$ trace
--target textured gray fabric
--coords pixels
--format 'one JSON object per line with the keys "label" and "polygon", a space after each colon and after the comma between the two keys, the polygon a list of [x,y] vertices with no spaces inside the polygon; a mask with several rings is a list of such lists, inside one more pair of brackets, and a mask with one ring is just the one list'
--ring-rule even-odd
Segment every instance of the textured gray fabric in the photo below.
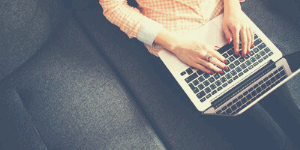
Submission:
{"label": "textured gray fabric", "polygon": [[51,1],[43,0],[1,0],[0,3],[0,70],[0,81],[5,76],[9,74],[22,64],[29,58],[38,50],[39,50],[45,41],[52,35],[54,30],[61,21],[60,19],[66,15],[64,14],[60,4],[55,0]]}
{"label": "textured gray fabric", "polygon": [[40,149],[43,150],[47,149],[31,121],[30,117],[27,113],[23,106],[20,98],[16,91],[12,90],[3,91],[1,90],[0,97],[0,120],[1,124],[0,129],[0,150],[7,150],[32,149],[36,150]]}
{"label": "textured gray fabric", "polygon": [[[127,36],[105,19],[102,15],[102,10],[99,8],[95,10],[84,10],[76,12],[76,16],[94,41],[102,48],[101,53],[106,56],[115,67],[124,81],[128,86],[149,117],[154,126],[157,130],[160,137],[164,142],[168,149],[262,149],[279,149],[284,148],[284,134],[272,118],[268,119],[262,119],[271,117],[258,105],[241,116],[234,118],[226,118],[214,116],[205,116],[200,114],[191,103],[185,94],[159,59],[149,53],[142,44],[135,40],[129,40]],[[259,122],[256,117],[261,117]],[[259,109],[260,113],[256,114]]]}
{"label": "textured gray fabric", "polygon": [[64,29],[63,28],[55,40],[51,41],[45,49],[35,54],[32,58],[13,74],[12,78],[2,83],[2,89],[7,86],[11,89],[15,89],[20,96],[25,108],[32,119],[33,124],[36,128],[48,149],[164,149],[164,147],[145,118],[121,83],[102,57],[98,53],[77,25],[75,21],[71,20]]}

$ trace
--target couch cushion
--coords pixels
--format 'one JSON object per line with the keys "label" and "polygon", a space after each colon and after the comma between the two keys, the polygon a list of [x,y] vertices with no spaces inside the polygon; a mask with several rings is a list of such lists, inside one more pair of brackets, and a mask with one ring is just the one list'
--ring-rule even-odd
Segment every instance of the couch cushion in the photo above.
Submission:
{"label": "couch cushion", "polygon": [[[19,98],[17,103],[22,104],[33,124],[48,149],[165,149],[152,128],[122,84],[104,59],[99,54],[75,21],[71,19],[55,38],[49,42],[45,48],[37,53],[17,70],[6,80],[1,85],[2,92],[8,89],[15,92]],[[23,130],[26,125],[22,123],[23,118],[18,118],[19,114],[11,114],[12,110],[7,112],[8,109],[0,109],[0,114],[5,117],[8,116],[12,117],[18,125],[15,130]],[[0,99],[5,105],[0,107],[13,107],[14,103],[11,98],[6,99],[3,95],[0,95]],[[1,128],[10,129],[10,125],[1,122]],[[11,134],[7,131],[3,136]],[[23,150],[25,145],[19,145]]]}
{"label": "couch cushion", "polygon": [[53,32],[61,22],[61,20],[66,14],[62,8],[62,4],[57,0],[53,0],[49,1],[45,0],[1,0],[0,3],[0,46],[0,81],[5,76],[9,74],[22,64],[29,58],[38,50],[42,47],[43,43],[47,41],[54,33]]}

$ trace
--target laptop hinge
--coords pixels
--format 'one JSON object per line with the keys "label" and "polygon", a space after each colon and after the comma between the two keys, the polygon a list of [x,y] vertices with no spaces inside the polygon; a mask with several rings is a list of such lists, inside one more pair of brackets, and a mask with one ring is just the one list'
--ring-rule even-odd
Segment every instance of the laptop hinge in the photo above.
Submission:
{"label": "laptop hinge", "polygon": [[243,90],[248,87],[253,83],[255,82],[269,72],[273,69],[276,68],[275,62],[271,60],[267,63],[267,64],[252,75],[233,88],[224,94],[214,101],[212,103],[212,107],[214,107],[216,109],[229,100],[234,97],[238,94]]}

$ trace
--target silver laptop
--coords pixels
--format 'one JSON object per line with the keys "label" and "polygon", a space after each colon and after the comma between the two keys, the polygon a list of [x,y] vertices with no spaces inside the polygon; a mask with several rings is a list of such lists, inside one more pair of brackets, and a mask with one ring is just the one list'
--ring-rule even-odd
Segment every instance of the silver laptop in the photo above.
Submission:
{"label": "silver laptop", "polygon": [[282,54],[278,48],[269,40],[251,20],[245,15],[248,18],[253,30],[255,34],[254,47],[250,49],[249,55],[245,58],[234,55],[233,44],[227,44],[222,28],[223,13],[200,28],[190,36],[194,38],[198,38],[204,42],[221,47],[218,51],[227,59],[228,63],[226,63],[229,69],[224,71],[222,74],[218,73],[211,75],[195,69],[182,62],[172,53],[166,50],[161,50],[158,54],[160,58],[167,67],[179,84],[183,89],[197,109],[204,114],[230,116],[235,116],[241,114],[284,83],[300,72],[300,69],[292,73],[286,60],[282,58]]}

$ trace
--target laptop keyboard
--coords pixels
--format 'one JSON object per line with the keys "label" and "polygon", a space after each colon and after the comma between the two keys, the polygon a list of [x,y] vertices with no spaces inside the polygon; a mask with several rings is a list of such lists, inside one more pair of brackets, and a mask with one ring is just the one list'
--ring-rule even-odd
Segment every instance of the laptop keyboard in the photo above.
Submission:
{"label": "laptop keyboard", "polygon": [[224,106],[218,111],[217,110],[217,114],[228,115],[234,115],[250,104],[252,102],[259,98],[260,96],[264,94],[268,91],[273,87],[286,78],[287,76],[282,66],[280,68],[274,71],[269,75],[263,79],[261,79],[259,83],[255,85],[246,91],[242,93],[235,99],[231,102]]}
{"label": "laptop keyboard", "polygon": [[255,41],[254,42],[254,47],[250,50],[248,55],[246,55],[246,58],[241,57],[241,44],[240,47],[240,55],[238,56],[234,55],[233,44],[225,45],[226,49],[219,52],[227,59],[226,65],[228,66],[228,70],[224,70],[224,73],[217,73],[212,75],[205,73],[200,70],[195,71],[193,67],[191,67],[181,73],[181,76],[188,74],[189,75],[185,80],[186,82],[196,95],[201,102],[205,101],[229,85],[235,80],[241,77],[245,73],[252,69],[264,60],[273,55],[273,53],[259,37],[255,33],[254,37]]}

